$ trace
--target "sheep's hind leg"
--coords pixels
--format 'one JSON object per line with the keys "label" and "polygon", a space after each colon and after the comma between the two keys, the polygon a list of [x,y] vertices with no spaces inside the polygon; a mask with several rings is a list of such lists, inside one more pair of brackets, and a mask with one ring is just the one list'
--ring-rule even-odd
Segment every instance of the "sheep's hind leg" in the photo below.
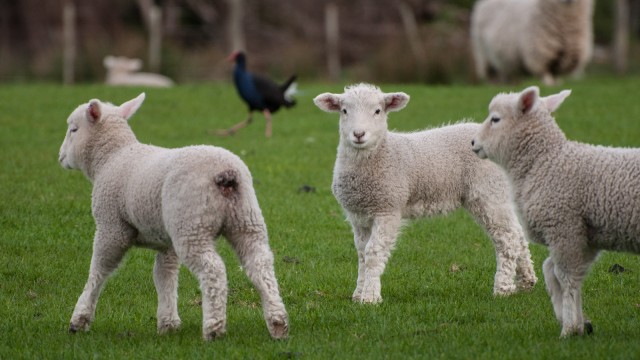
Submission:
{"label": "sheep's hind leg", "polygon": [[354,237],[354,241],[357,252],[358,258],[358,274],[356,288],[352,295],[352,300],[355,302],[362,302],[362,294],[364,286],[366,269],[365,264],[365,252],[366,246],[369,241],[371,234],[371,227],[358,226],[354,224],[353,227]]}
{"label": "sheep's hind leg", "polygon": [[[98,299],[104,285],[109,276],[118,266],[128,248],[128,243],[127,239],[108,237],[103,232],[98,230],[94,236],[93,251],[88,279],[83,291],[76,304],[70,323],[69,332],[74,333],[78,331],[88,331],[95,315],[95,310]],[[126,231],[122,231],[121,234],[126,234]]]}
{"label": "sheep's hind leg", "polygon": [[268,239],[266,227],[262,226],[254,231],[229,233],[225,235],[229,240],[237,254],[247,275],[258,291],[261,297],[265,321],[270,334],[273,339],[282,339],[287,337],[289,328],[288,315],[280,295],[274,268],[274,258],[268,243]]}
{"label": "sheep's hind leg", "polygon": [[178,258],[173,249],[169,249],[163,252],[159,252],[156,256],[153,275],[158,297],[157,320],[157,329],[159,334],[161,334],[178,329],[181,325],[181,321],[178,314],[177,299],[179,264]]}
{"label": "sheep's hind leg", "polygon": [[530,251],[528,246],[528,242],[521,227],[518,222],[517,227],[519,228],[518,237],[519,249],[520,247],[519,255],[516,261],[516,286],[518,290],[529,290],[533,288],[538,280],[536,276]]}
{"label": "sheep's hind leg", "polygon": [[513,294],[518,290],[515,282],[518,256],[519,251],[518,242],[521,241],[519,232],[520,226],[515,219],[515,214],[504,207],[495,205],[489,206],[480,201],[479,203],[468,205],[467,208],[481,226],[482,225],[491,238],[495,247],[496,259],[496,272],[494,278],[493,294],[499,296],[505,296]]}
{"label": "sheep's hind leg", "polygon": [[174,241],[174,248],[179,258],[199,280],[202,296],[203,326],[203,338],[208,341],[221,336],[226,332],[226,311],[228,290],[225,266],[221,258],[216,252],[210,235],[193,235],[189,236],[172,237]]}
{"label": "sheep's hind leg", "polygon": [[396,241],[399,228],[401,224],[401,218],[400,214],[374,218],[371,236],[369,241],[365,247],[365,278],[361,298],[361,302],[366,303],[379,303],[382,301],[381,292],[381,282],[380,278],[384,270],[392,249]]}
{"label": "sheep's hind leg", "polygon": [[550,256],[553,260],[553,272],[561,289],[562,305],[562,326],[561,337],[565,337],[573,335],[583,335],[586,327],[587,333],[592,332],[592,327],[589,321],[585,321],[582,309],[581,286],[591,264],[595,259],[597,255],[597,251],[593,251],[586,249],[577,251],[570,249],[564,253],[562,249],[554,248],[551,251]]}
{"label": "sheep's hind leg", "polygon": [[555,275],[554,267],[555,267],[552,257],[548,257],[543,264],[543,272],[547,291],[551,299],[555,315],[557,320],[561,323],[563,322],[562,317],[562,312],[563,306],[562,301],[562,289],[558,280]]}

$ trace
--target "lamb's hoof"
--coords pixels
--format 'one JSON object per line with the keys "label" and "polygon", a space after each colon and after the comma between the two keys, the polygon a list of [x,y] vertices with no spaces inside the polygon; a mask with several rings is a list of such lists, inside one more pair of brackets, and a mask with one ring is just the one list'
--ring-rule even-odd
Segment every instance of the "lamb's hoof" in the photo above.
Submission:
{"label": "lamb's hoof", "polygon": [[377,296],[371,295],[373,296],[362,296],[361,300],[360,298],[360,303],[367,304],[378,304],[382,302],[382,298],[381,296]]}
{"label": "lamb's hoof", "polygon": [[499,296],[504,297],[512,295],[516,293],[518,288],[514,285],[507,285],[503,286],[494,288],[493,292],[494,296]]}
{"label": "lamb's hoof", "polygon": [[213,321],[209,321],[203,325],[203,337],[205,341],[210,341],[215,339],[220,338],[224,335],[226,331],[225,326],[225,321],[219,321],[215,322]]}
{"label": "lamb's hoof", "polygon": [[532,290],[537,282],[537,277],[532,277],[534,278],[526,279],[520,279],[518,280],[516,285],[518,290],[523,291],[528,291]]}
{"label": "lamb's hoof", "polygon": [[584,324],[584,331],[587,335],[591,335],[593,332],[593,326],[591,322],[590,321],[586,321]]}
{"label": "lamb's hoof", "polygon": [[285,339],[288,337],[288,322],[286,317],[279,317],[272,319],[268,322],[268,329],[271,337],[276,340]]}
{"label": "lamb's hoof", "polygon": [[181,325],[181,320],[179,319],[172,319],[174,320],[163,321],[163,322],[158,324],[157,328],[158,334],[162,335],[165,334],[179,330],[179,329]]}
{"label": "lamb's hoof", "polygon": [[80,316],[75,319],[71,321],[69,328],[69,333],[76,333],[80,331],[84,331],[85,332],[89,330],[91,321],[88,317],[84,316]]}
{"label": "lamb's hoof", "polygon": [[362,300],[362,295],[359,291],[358,293],[354,293],[352,296],[352,301],[358,303],[360,303]]}

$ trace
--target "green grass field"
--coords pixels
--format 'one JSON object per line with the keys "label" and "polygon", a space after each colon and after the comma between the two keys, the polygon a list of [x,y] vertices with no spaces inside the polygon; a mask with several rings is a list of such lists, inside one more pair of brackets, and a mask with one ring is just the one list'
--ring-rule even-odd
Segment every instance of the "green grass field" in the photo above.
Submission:
{"label": "green grass field", "polygon": [[[275,116],[273,138],[265,140],[262,114],[256,114],[254,123],[231,139],[207,136],[207,130],[231,125],[245,116],[245,108],[229,84],[184,85],[168,90],[148,90],[146,102],[130,122],[140,141],[170,148],[200,143],[222,146],[240,155],[252,171],[258,196],[268,227],[280,288],[291,320],[289,340],[271,341],[264,323],[259,298],[223,238],[217,246],[226,263],[230,289],[226,337],[209,343],[202,342],[200,296],[195,278],[183,267],[180,274],[179,309],[183,324],[179,332],[162,336],[156,335],[156,296],[152,278],[154,251],[133,249],[106,286],[98,304],[95,321],[89,333],[69,334],[67,330],[73,307],[84,286],[90,263],[94,225],[90,209],[91,185],[79,171],[66,171],[57,164],[58,151],[66,130],[66,118],[76,106],[94,97],[119,103],[134,97],[142,90],[99,86],[0,85],[0,359],[38,358],[251,359],[449,358],[484,359],[639,358],[640,350],[640,263],[634,255],[603,253],[583,287],[585,313],[593,320],[594,335],[561,340],[540,269],[548,250],[538,245],[530,245],[540,281],[532,292],[504,298],[492,297],[495,256],[490,240],[465,212],[459,211],[449,216],[417,221],[406,226],[382,278],[383,303],[374,307],[352,303],[350,299],[355,283],[357,261],[350,228],[329,189],[338,138],[337,116],[319,111],[310,100],[324,91],[341,92],[342,86],[302,82],[298,106]],[[564,84],[574,91],[555,116],[569,138],[596,144],[640,147],[640,78],[594,78]],[[407,108],[390,116],[390,127],[404,132],[467,119],[483,120],[491,97],[502,90],[520,90],[525,84],[516,87],[384,85],[384,91],[404,91],[412,96]],[[607,270],[614,264],[621,264],[627,271],[615,275]],[[299,191],[304,184],[315,188],[315,192]],[[562,89],[542,88],[543,96]]]}

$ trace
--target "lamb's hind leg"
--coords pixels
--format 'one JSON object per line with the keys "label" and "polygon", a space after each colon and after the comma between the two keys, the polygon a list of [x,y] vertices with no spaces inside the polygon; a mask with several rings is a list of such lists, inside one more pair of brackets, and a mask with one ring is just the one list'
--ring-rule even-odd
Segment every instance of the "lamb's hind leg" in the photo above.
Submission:
{"label": "lamb's hind leg", "polygon": [[271,337],[275,339],[282,339],[287,337],[289,328],[288,317],[285,307],[280,295],[274,268],[274,258],[269,246],[268,241],[267,231],[265,226],[256,226],[255,228],[242,231],[235,231],[226,234],[238,256],[247,275],[254,285],[260,294],[263,308],[264,316]]}
{"label": "lamb's hind leg", "polygon": [[561,337],[565,337],[576,334],[583,336],[586,324],[588,333],[592,331],[590,322],[586,322],[582,310],[581,286],[590,266],[595,259],[598,252],[590,249],[575,249],[576,244],[581,244],[580,239],[562,248],[550,248],[550,256],[553,260],[553,269],[555,277],[560,285],[562,300],[562,326]]}
{"label": "lamb's hind leg", "polygon": [[154,281],[156,288],[158,297],[157,320],[157,325],[158,333],[162,334],[179,328],[181,323],[178,313],[177,302],[177,298],[179,263],[178,257],[173,249],[169,249],[163,252],[159,252],[156,256],[154,268]]}
{"label": "lamb's hind leg", "polygon": [[203,326],[203,336],[205,340],[210,340],[223,335],[226,331],[226,311],[228,290],[225,265],[215,250],[210,233],[200,234],[196,233],[192,235],[182,235],[174,237],[174,248],[179,258],[199,280],[202,296]]}
{"label": "lamb's hind leg", "polygon": [[551,299],[555,315],[557,320],[562,324],[562,311],[563,307],[562,302],[562,290],[559,282],[555,275],[553,258],[549,257],[543,262],[543,272],[547,291]]}
{"label": "lamb's hind leg", "polygon": [[398,232],[401,225],[401,218],[400,214],[392,214],[394,215],[379,216],[374,219],[370,240],[365,247],[365,276],[361,298],[361,302],[366,303],[378,303],[382,301],[381,292],[381,276],[384,271],[387,262],[397,238]]}
{"label": "lamb's hind leg", "polygon": [[95,315],[95,309],[99,296],[106,281],[112,272],[117,268],[129,246],[129,240],[132,234],[125,230],[102,231],[98,229],[95,234],[93,246],[93,252],[88,279],[83,291],[76,304],[70,323],[69,332],[88,331]]}
{"label": "lamb's hind leg", "polygon": [[517,291],[516,279],[518,278],[517,269],[521,267],[521,283],[533,285],[537,282],[528,250],[524,255],[521,250],[526,247],[523,232],[514,212],[507,205],[492,203],[488,205],[482,201],[478,201],[467,206],[467,207],[478,223],[482,225],[493,241],[496,254],[496,270],[493,291],[494,295],[500,295],[504,296],[512,294]]}

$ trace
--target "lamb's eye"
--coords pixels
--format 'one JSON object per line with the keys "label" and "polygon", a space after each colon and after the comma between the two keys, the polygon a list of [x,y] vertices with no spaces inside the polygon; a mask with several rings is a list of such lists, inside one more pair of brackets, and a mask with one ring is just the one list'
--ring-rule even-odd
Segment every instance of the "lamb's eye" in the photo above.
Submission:
{"label": "lamb's eye", "polygon": [[74,133],[78,131],[78,129],[76,126],[75,128],[71,128],[70,131],[72,133]]}
{"label": "lamb's eye", "polygon": [[345,114],[347,114],[347,110],[346,109],[342,109],[342,113]]}
{"label": "lamb's eye", "polygon": [[375,112],[376,116],[378,114],[380,114],[381,110],[379,109],[378,108]]}
{"label": "lamb's eye", "polygon": [[496,116],[492,116],[491,118],[491,122],[493,123],[497,123],[501,120],[500,118]]}

